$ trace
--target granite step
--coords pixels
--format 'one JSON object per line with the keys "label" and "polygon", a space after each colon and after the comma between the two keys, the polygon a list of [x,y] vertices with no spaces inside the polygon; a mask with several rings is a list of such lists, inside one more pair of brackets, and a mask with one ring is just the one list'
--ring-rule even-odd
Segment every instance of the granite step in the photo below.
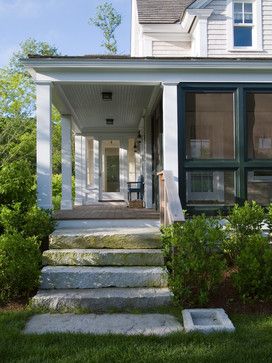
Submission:
{"label": "granite step", "polygon": [[135,250],[117,249],[64,249],[60,250],[54,249],[43,252],[43,265],[58,266],[163,266],[164,262],[163,255],[160,249],[139,249]]}
{"label": "granite step", "polygon": [[98,227],[100,228],[80,229],[58,229],[51,234],[50,239],[50,249],[101,249],[105,248],[112,249],[161,249],[161,244],[160,238],[161,236],[160,231],[158,227],[118,228],[119,227],[107,228]]}
{"label": "granite step", "polygon": [[72,312],[82,309],[87,312],[104,312],[112,310],[121,311],[132,308],[143,309],[170,305],[172,300],[172,295],[168,288],[102,288],[98,289],[86,289],[48,290],[40,290],[32,300],[32,306],[50,311],[61,312]]}
{"label": "granite step", "polygon": [[161,267],[85,267],[47,266],[42,269],[40,289],[95,289],[109,287],[167,287],[167,273],[165,268]]}

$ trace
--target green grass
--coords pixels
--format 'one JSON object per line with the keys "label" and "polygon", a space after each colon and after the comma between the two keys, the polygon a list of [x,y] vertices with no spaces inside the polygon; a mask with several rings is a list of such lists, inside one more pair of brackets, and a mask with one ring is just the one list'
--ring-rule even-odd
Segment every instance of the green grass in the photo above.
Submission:
{"label": "green grass", "polygon": [[251,363],[272,362],[272,317],[266,316],[235,316],[231,317],[237,329],[235,333],[216,333],[209,335],[180,333],[165,337],[146,337],[102,336],[97,336],[69,334],[49,334],[41,336],[30,335],[26,336],[21,333],[27,320],[33,312],[24,311],[20,312],[0,312],[0,362],[19,362],[23,363],[64,362],[71,363],[76,362],[85,363],[89,362],[114,363],[126,362],[131,363],[153,362],[157,363],[164,362],[194,362],[199,363],[226,362],[230,363],[242,362]]}

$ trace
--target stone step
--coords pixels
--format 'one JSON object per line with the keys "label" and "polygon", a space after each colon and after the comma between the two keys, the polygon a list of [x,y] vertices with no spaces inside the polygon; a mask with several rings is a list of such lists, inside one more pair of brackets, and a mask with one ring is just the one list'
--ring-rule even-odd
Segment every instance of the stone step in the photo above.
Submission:
{"label": "stone step", "polygon": [[168,288],[102,288],[100,289],[56,290],[40,290],[32,300],[32,306],[56,312],[72,312],[76,310],[84,309],[85,311],[104,312],[109,311],[112,309],[119,311],[126,309],[135,308],[143,309],[171,305],[172,295]]}
{"label": "stone step", "polygon": [[59,250],[58,249],[45,251],[43,254],[43,265],[60,266],[163,266],[164,264],[163,255],[160,249],[140,249],[136,250],[114,249],[71,249]]}
{"label": "stone step", "polygon": [[124,228],[107,228],[98,227],[100,228],[82,229],[60,229],[53,232],[50,237],[50,249],[78,249],[76,248],[89,249],[93,248],[96,249],[106,248],[113,249],[157,249],[161,248],[160,235],[161,237],[159,228],[155,227]]}
{"label": "stone step", "polygon": [[159,267],[76,267],[54,266],[47,266],[42,269],[41,280],[41,289],[94,289],[108,287],[167,287],[167,273],[165,268]]}

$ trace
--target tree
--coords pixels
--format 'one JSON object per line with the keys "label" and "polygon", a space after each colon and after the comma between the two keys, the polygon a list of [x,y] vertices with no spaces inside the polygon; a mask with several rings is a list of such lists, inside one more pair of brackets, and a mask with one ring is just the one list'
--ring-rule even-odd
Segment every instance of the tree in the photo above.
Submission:
{"label": "tree", "polygon": [[114,33],[117,27],[121,24],[122,18],[120,14],[113,8],[112,3],[106,2],[105,3],[98,5],[96,9],[96,14],[94,18],[89,18],[89,24],[93,24],[103,31],[104,40],[101,46],[106,48],[110,54],[117,54],[117,42]]}
{"label": "tree", "polygon": [[[26,58],[30,54],[37,54],[43,56],[53,56],[59,54],[56,47],[52,46],[45,42],[40,42],[30,38],[21,43],[19,51],[13,54],[7,67],[0,69],[0,168],[6,163],[12,162],[16,160],[28,160],[34,173],[35,171],[35,149],[36,139],[35,106],[35,84],[31,77],[21,62],[21,58]],[[57,150],[56,155],[56,161],[54,162],[55,157],[53,156],[54,169],[60,170],[60,165],[59,156],[61,147],[60,132],[60,116],[56,109],[53,108],[53,128],[54,148]]]}

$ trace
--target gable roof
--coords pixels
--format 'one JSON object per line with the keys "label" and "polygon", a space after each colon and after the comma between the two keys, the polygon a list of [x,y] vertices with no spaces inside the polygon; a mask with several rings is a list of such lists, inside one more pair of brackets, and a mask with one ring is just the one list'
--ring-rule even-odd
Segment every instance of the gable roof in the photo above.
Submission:
{"label": "gable roof", "polygon": [[194,0],[137,0],[138,14],[140,24],[173,24],[179,21],[183,15],[187,7],[196,1]]}

